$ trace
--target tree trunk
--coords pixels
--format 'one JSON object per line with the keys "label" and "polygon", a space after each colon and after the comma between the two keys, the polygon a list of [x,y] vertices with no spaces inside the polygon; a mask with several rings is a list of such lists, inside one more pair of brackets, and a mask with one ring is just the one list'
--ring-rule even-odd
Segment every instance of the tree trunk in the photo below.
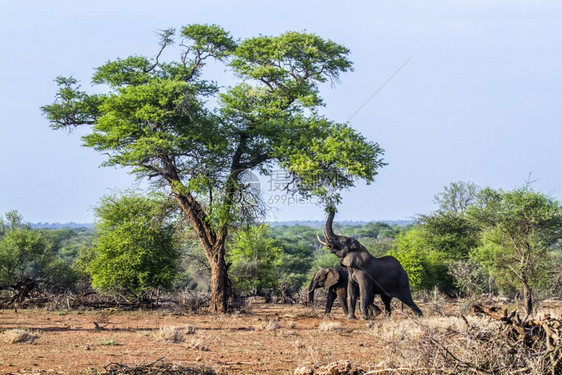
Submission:
{"label": "tree trunk", "polygon": [[216,250],[215,256],[208,258],[210,263],[211,273],[210,288],[211,298],[209,307],[209,311],[215,313],[227,313],[227,304],[229,295],[227,267],[224,256],[225,252],[224,247]]}
{"label": "tree trunk", "polygon": [[531,288],[525,279],[522,284],[523,284],[523,290],[524,306],[527,316],[529,316],[532,314],[533,310],[532,292]]}
{"label": "tree trunk", "polygon": [[228,268],[225,259],[225,241],[227,232],[225,225],[217,233],[212,226],[207,223],[207,217],[202,207],[191,195],[182,184],[178,177],[169,180],[176,199],[182,211],[186,216],[191,224],[204,251],[210,266],[211,274],[210,288],[211,298],[209,307],[209,311],[215,313],[226,313],[228,298],[230,294],[228,274]]}

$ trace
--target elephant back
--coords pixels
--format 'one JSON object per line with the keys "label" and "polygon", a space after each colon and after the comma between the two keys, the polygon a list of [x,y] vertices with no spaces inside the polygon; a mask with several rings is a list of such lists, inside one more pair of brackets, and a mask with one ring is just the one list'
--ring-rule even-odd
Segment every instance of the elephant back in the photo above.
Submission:
{"label": "elephant back", "polygon": [[370,262],[370,266],[367,271],[377,279],[398,281],[400,284],[405,275],[406,278],[408,276],[399,261],[395,258],[391,256],[386,256],[378,258],[373,257],[372,262]]}

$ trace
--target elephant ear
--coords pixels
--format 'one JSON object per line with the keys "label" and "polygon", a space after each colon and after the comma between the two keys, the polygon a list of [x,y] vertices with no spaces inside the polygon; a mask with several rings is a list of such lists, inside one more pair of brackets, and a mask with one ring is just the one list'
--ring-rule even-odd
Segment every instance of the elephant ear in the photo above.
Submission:
{"label": "elephant ear", "polygon": [[341,261],[342,266],[358,269],[363,269],[364,267],[364,263],[360,254],[354,252],[349,254]]}
{"label": "elephant ear", "polygon": [[332,287],[338,283],[340,279],[340,273],[335,269],[329,269],[327,273],[327,274],[325,282],[325,288],[328,289]]}

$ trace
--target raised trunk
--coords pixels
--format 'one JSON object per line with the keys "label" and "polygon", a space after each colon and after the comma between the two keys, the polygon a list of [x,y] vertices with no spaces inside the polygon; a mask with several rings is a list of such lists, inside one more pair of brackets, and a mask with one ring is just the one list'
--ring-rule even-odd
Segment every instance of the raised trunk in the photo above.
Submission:
{"label": "raised trunk", "polygon": [[325,236],[328,243],[332,245],[336,245],[338,243],[337,238],[333,231],[332,224],[333,226],[333,221],[335,214],[335,210],[331,210],[329,213],[326,223],[325,230]]}
{"label": "raised trunk", "polygon": [[344,255],[341,254],[341,250],[343,249],[343,237],[336,235],[333,231],[333,222],[335,214],[335,209],[331,209],[329,212],[324,231],[324,235],[326,240],[326,244],[329,249],[336,255],[342,259]]}

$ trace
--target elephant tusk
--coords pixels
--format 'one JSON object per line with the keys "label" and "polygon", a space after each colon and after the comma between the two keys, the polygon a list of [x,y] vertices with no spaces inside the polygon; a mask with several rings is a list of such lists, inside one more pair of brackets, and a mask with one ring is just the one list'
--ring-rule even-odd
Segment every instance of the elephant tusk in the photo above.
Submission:
{"label": "elephant tusk", "polygon": [[325,228],[324,230],[324,237],[326,240],[326,242],[329,242],[329,238],[330,238],[327,234],[327,232]]}
{"label": "elephant tusk", "polygon": [[317,239],[321,245],[328,247],[327,243],[322,241],[317,233]]}

